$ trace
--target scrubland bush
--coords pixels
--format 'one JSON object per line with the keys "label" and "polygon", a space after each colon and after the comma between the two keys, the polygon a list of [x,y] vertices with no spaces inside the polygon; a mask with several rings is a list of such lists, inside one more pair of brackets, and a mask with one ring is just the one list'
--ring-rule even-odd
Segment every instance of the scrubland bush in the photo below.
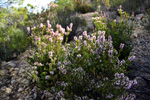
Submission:
{"label": "scrubland bush", "polygon": [[[26,21],[26,26],[34,27],[38,27],[38,25],[42,22],[46,24],[46,20],[49,19],[50,21],[50,23],[53,29],[56,30],[56,27],[53,27],[58,23],[64,27],[65,27],[65,30],[67,25],[72,22],[75,25],[72,30],[70,35],[68,37],[69,39],[67,40],[71,41],[75,35],[75,31],[77,30],[78,26],[86,26],[86,21],[81,19],[77,16],[76,15],[75,11],[73,10],[71,4],[72,6],[72,2],[70,1],[67,3],[66,4],[64,0],[63,4],[62,1],[63,0],[59,0],[58,3],[51,2],[49,5],[48,9],[44,12],[43,10],[41,13],[36,13],[38,14],[31,13],[30,12],[29,17]],[[53,6],[53,5],[57,5],[58,6]],[[66,10],[66,9],[70,9],[71,10]],[[62,5],[60,4],[62,3]],[[51,7],[52,5],[52,9]]]}
{"label": "scrubland bush", "polygon": [[[56,92],[55,99],[77,99],[81,100],[98,99],[104,100],[105,99],[116,100],[120,98],[132,100],[136,97],[133,95],[129,95],[125,94],[125,90],[131,88],[131,86],[137,83],[136,80],[131,80],[123,74],[127,72],[127,67],[130,63],[136,56],[130,56],[126,59],[119,60],[118,58],[123,50],[124,44],[121,43],[119,53],[113,46],[112,36],[109,36],[107,40],[105,37],[105,31],[98,31],[88,36],[86,31],[84,31],[82,36],[81,34],[78,39],[75,35],[74,42],[67,43],[67,38],[70,33],[73,26],[72,22],[67,28],[67,32],[61,25],[56,24],[56,32],[51,28],[51,24],[47,20],[47,25],[43,25],[41,22],[41,26],[33,29],[32,38],[33,42],[35,45],[34,55],[28,57],[28,61],[33,67],[31,72],[27,74],[34,79],[37,83],[41,90],[45,90],[45,94],[51,92],[51,87],[54,87]],[[62,43],[64,35],[66,36],[66,41],[64,45]],[[46,31],[46,34],[43,33]]]}
{"label": "scrubland bush", "polygon": [[1,11],[0,14],[0,56],[1,54],[0,59],[2,60],[6,60],[6,61],[10,60],[14,57],[17,57],[17,55],[24,51],[27,47],[29,43],[29,41],[27,35],[26,36],[24,29],[25,31],[24,26],[24,21],[27,17],[26,10],[23,8],[19,8],[17,9],[13,7],[8,10],[9,9],[1,8],[0,11]]}
{"label": "scrubland bush", "polygon": [[115,9],[120,5],[122,5],[124,10],[125,8],[127,12],[132,13],[133,10],[135,13],[139,13],[141,12],[137,10],[143,5],[145,5],[145,8],[148,8],[146,6],[148,5],[144,3],[146,1],[140,0],[109,0],[110,2],[111,8],[115,8]]}
{"label": "scrubland bush", "polygon": [[94,9],[91,4],[87,4],[86,1],[76,0],[75,0],[74,4],[75,3],[74,9],[75,7],[75,11],[82,13],[86,13],[94,11]]}
{"label": "scrubland bush", "polygon": [[[119,59],[123,59],[129,56],[130,53],[132,49],[132,44],[131,46],[132,42],[131,35],[133,32],[133,30],[135,26],[135,24],[133,20],[132,21],[130,25],[128,24],[129,18],[131,19],[132,17],[128,15],[125,11],[124,13],[121,7],[122,7],[121,5],[119,10],[118,8],[119,16],[120,14],[120,18],[119,22],[116,22],[116,20],[106,20],[105,15],[106,14],[101,11],[101,12],[100,16],[94,17],[93,20],[97,31],[98,30],[106,31],[106,36],[107,38],[110,34],[113,38],[112,37],[113,43],[113,44],[116,50],[119,51],[120,48],[119,47],[120,43],[123,43],[125,45],[124,50],[121,54],[119,58]],[[98,12],[100,12],[99,10]]]}

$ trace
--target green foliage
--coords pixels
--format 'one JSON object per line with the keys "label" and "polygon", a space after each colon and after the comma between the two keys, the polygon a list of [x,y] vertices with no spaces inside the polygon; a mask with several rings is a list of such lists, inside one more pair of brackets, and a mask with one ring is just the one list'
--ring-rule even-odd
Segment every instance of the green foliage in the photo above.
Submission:
{"label": "green foliage", "polygon": [[74,4],[73,0],[57,0],[56,3],[56,4],[60,5],[57,7],[57,9],[65,11],[66,10],[68,10],[73,11],[74,9]]}
{"label": "green foliage", "polygon": [[[29,41],[26,35],[25,36],[25,31],[26,29],[24,27],[24,21],[27,17],[27,13],[26,9],[22,8],[21,7],[17,9],[13,7],[8,8],[10,9],[1,8],[0,11],[0,52],[1,56],[0,58],[1,60],[5,60],[7,61],[12,59],[12,58],[17,56],[19,53],[24,51],[27,47],[29,43]],[[16,55],[16,56],[12,56],[15,55]]]}
{"label": "green foliage", "polygon": [[[86,21],[82,19],[81,19],[77,16],[76,16],[74,11],[68,9],[71,9],[70,6],[66,6],[68,5],[64,4],[64,6],[59,3],[63,1],[60,0],[58,3],[54,3],[54,4],[58,4],[58,6],[56,7],[51,8],[51,6],[49,6],[47,10],[44,12],[43,10],[41,13],[33,14],[35,13],[30,13],[28,14],[28,18],[25,23],[27,27],[28,26],[32,27],[36,26],[36,27],[40,25],[41,22],[45,23],[46,25],[45,21],[46,23],[46,20],[50,20],[50,24],[51,24],[53,29],[56,30],[56,27],[53,26],[56,26],[57,24],[61,24],[63,28],[64,26],[66,30],[66,26],[70,23],[72,23],[76,26],[74,26],[71,33],[68,37],[69,39],[67,40],[71,41],[76,34],[75,31],[77,30],[78,26],[86,26]],[[63,7],[65,9],[62,9],[62,5]],[[48,4],[51,5],[51,4],[52,3]],[[69,10],[64,10],[67,9]],[[70,7],[68,8],[66,7]]]}
{"label": "green foliage", "polygon": [[94,10],[91,4],[87,4],[86,1],[83,1],[83,2],[80,0],[75,0],[74,4],[75,3],[74,9],[75,7],[75,11],[82,13],[87,13],[93,11],[94,11]]}
{"label": "green foliage", "polygon": [[122,5],[123,9],[126,9],[126,11],[130,12],[134,11],[136,14],[138,12],[139,13],[137,10],[137,8],[141,7],[143,3],[145,6],[146,4],[145,5],[143,0],[110,0],[110,3],[111,7],[116,9],[116,7],[117,9],[119,5]]}
{"label": "green foliage", "polygon": [[[28,61],[32,66],[32,72],[27,74],[35,80],[40,88],[46,90],[50,92],[51,91],[51,87],[55,87],[55,92],[58,92],[55,99],[63,98],[70,99],[76,99],[79,97],[85,98],[84,100],[94,99],[109,100],[115,100],[124,94],[125,89],[129,89],[132,84],[130,84],[128,78],[122,73],[126,73],[127,66],[134,57],[131,57],[128,59],[120,61],[118,58],[123,48],[121,45],[119,53],[113,47],[111,38],[109,35],[108,42],[105,38],[105,31],[100,31],[96,32],[91,35],[87,35],[87,31],[83,32],[83,36],[79,36],[79,40],[77,37],[74,37],[74,42],[67,43],[67,38],[64,46],[62,43],[64,35],[67,37],[72,29],[72,22],[67,28],[67,32],[65,32],[61,25],[57,25],[56,31],[55,33],[51,27],[47,28],[46,29],[46,25],[41,25],[41,26],[33,29],[33,33],[32,37],[35,44],[34,56],[28,56]],[[47,25],[51,25],[48,21]],[[46,34],[43,33],[46,31]],[[84,35],[85,41],[83,38]]]}
{"label": "green foliage", "polygon": [[129,56],[130,53],[132,49],[132,44],[131,46],[132,42],[131,35],[135,26],[134,22],[132,21],[130,25],[128,24],[129,16],[130,18],[129,14],[128,14],[121,9],[118,9],[119,15],[120,13],[120,18],[119,22],[116,22],[116,20],[110,20],[106,21],[105,18],[105,17],[102,13],[102,15],[98,17],[94,17],[93,20],[96,27],[96,31],[99,30],[106,31],[106,36],[107,38],[110,34],[112,36],[113,44],[117,51],[119,51],[120,47],[119,49],[120,43],[126,44],[125,45],[124,50],[125,51],[121,52],[121,57],[120,55],[119,59],[123,59]]}
{"label": "green foliage", "polygon": [[147,15],[146,16],[142,16],[141,18],[142,22],[141,25],[145,27],[149,32],[150,30],[150,8],[148,9],[147,10]]}
{"label": "green foliage", "polygon": [[132,44],[131,35],[133,31],[133,26],[129,26],[127,21],[122,21],[118,23],[117,23],[113,21],[110,23],[110,29],[108,31],[113,38],[113,44],[116,49],[119,50],[120,48],[118,47],[120,44],[121,43],[125,44],[124,50],[125,51],[121,52],[121,56],[118,58],[123,59],[127,57],[128,57],[132,49],[132,45],[130,44]]}
{"label": "green foliage", "polygon": [[108,10],[110,7],[110,5],[109,0],[104,0],[103,3],[104,5],[108,6]]}
{"label": "green foliage", "polygon": [[15,26],[6,26],[8,27],[3,28],[5,27],[0,27],[0,56],[1,54],[0,58],[1,60],[5,60],[7,61],[13,58],[15,53],[16,56],[17,55],[22,52],[27,48],[28,44],[29,41],[27,37],[24,33],[24,32],[20,30],[20,29]]}
{"label": "green foliage", "polygon": [[113,7],[119,7],[117,6],[121,5],[126,1],[128,0],[108,0],[110,1],[110,5]]}

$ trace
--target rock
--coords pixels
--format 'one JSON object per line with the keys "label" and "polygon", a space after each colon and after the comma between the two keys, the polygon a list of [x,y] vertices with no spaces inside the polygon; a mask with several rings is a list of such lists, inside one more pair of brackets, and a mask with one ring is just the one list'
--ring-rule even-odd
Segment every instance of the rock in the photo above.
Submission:
{"label": "rock", "polygon": [[137,85],[135,86],[140,87],[138,86],[142,87],[145,87],[147,84],[145,80],[141,77],[136,77],[135,80],[137,80]]}
{"label": "rock", "polygon": [[34,97],[32,98],[36,99],[37,97],[37,93],[34,93]]}
{"label": "rock", "polygon": [[20,69],[19,68],[15,68],[15,71],[19,71]]}
{"label": "rock", "polygon": [[95,14],[94,12],[90,12],[92,13],[81,14],[77,14],[76,16],[81,19],[84,20],[85,20],[85,24],[87,25],[83,26],[85,25],[79,25],[77,28],[75,33],[78,33],[76,35],[78,36],[82,34],[82,32],[89,29],[94,28],[93,19],[92,19]]}
{"label": "rock", "polygon": [[22,84],[23,82],[25,86],[28,86],[29,84],[29,80],[25,79],[21,81]]}
{"label": "rock", "polygon": [[11,80],[11,84],[14,85],[16,82],[16,80]]}
{"label": "rock", "polygon": [[9,72],[7,70],[3,69],[1,70],[0,71],[0,76],[3,76],[7,74]]}
{"label": "rock", "polygon": [[15,68],[11,68],[10,67],[9,72],[12,72],[14,69]]}
{"label": "rock", "polygon": [[53,99],[55,98],[52,97],[48,98],[48,100],[55,100]]}
{"label": "rock", "polygon": [[106,14],[106,18],[110,20],[111,19],[115,19],[117,15],[117,13],[118,12],[114,11],[109,12],[111,11],[106,11],[105,14]]}
{"label": "rock", "polygon": [[15,76],[17,73],[17,71],[13,71],[12,73],[11,71],[11,76]]}
{"label": "rock", "polygon": [[24,88],[20,87],[18,90],[18,92],[20,92],[24,90]]}
{"label": "rock", "polygon": [[6,91],[6,88],[8,87],[5,86],[1,88],[2,91]]}
{"label": "rock", "polygon": [[8,62],[3,66],[7,69],[13,68],[17,65],[16,64],[12,62],[14,61],[9,61],[11,62]]}
{"label": "rock", "polygon": [[11,93],[12,89],[10,88],[6,88],[6,93],[9,94]]}
{"label": "rock", "polygon": [[19,74],[24,73],[26,71],[23,69],[22,68],[19,72]]}
{"label": "rock", "polygon": [[2,86],[3,84],[0,80],[0,86],[1,88],[1,84]]}
{"label": "rock", "polygon": [[143,12],[142,14],[139,14],[135,16],[135,20],[136,19],[140,20],[144,15]]}

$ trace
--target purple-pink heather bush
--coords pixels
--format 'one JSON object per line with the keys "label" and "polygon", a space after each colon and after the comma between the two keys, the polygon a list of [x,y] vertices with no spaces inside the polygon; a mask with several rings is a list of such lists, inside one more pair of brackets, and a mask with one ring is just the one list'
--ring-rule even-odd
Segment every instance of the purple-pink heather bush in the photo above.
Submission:
{"label": "purple-pink heather bush", "polygon": [[[73,25],[72,22],[66,29],[61,27],[61,25],[56,25],[57,30],[55,32],[50,26],[51,26],[49,21],[47,21],[48,27],[42,24],[41,24],[39,28],[34,28],[32,36],[31,36],[35,45],[34,55],[29,57],[28,58],[28,62],[33,66],[32,69],[34,71],[28,74],[36,81],[41,90],[46,90],[46,94],[51,91],[51,87],[55,87],[55,92],[57,92],[55,99],[57,100],[61,99],[62,100],[68,99],[87,100],[95,100],[99,99],[101,100],[105,99],[109,100],[115,100],[119,98],[131,100],[135,99],[135,96],[129,95],[124,94],[126,89],[130,89],[132,85],[137,84],[136,80],[131,80],[125,75],[127,67],[130,63],[130,62],[136,57],[132,56],[127,59],[119,60],[118,57],[120,56],[120,52],[123,50],[124,44],[120,44],[120,50],[118,53],[113,46],[113,41],[110,35],[107,40],[105,37],[105,31],[99,31],[92,34],[88,36],[86,31],[83,32],[83,36],[75,37],[74,38],[75,41],[67,44],[67,38],[64,46],[62,43],[64,35],[67,37],[72,29]],[[67,32],[65,31],[67,28]]]}

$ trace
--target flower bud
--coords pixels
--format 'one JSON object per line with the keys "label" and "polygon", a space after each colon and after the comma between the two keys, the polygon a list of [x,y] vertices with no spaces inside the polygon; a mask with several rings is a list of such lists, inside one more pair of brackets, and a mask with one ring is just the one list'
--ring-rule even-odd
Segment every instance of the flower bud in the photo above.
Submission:
{"label": "flower bud", "polygon": [[124,44],[121,43],[120,46],[121,50],[122,49],[124,48]]}
{"label": "flower bud", "polygon": [[51,24],[50,23],[49,19],[48,21],[47,19],[47,25]]}
{"label": "flower bud", "polygon": [[40,26],[40,28],[43,28],[43,23],[41,23]]}
{"label": "flower bud", "polygon": [[27,31],[30,32],[30,27],[27,27]]}
{"label": "flower bud", "polygon": [[73,26],[73,23],[70,23],[70,28],[74,27]]}
{"label": "flower bud", "polygon": [[131,62],[132,61],[135,59],[135,56],[132,56],[128,58]]}

